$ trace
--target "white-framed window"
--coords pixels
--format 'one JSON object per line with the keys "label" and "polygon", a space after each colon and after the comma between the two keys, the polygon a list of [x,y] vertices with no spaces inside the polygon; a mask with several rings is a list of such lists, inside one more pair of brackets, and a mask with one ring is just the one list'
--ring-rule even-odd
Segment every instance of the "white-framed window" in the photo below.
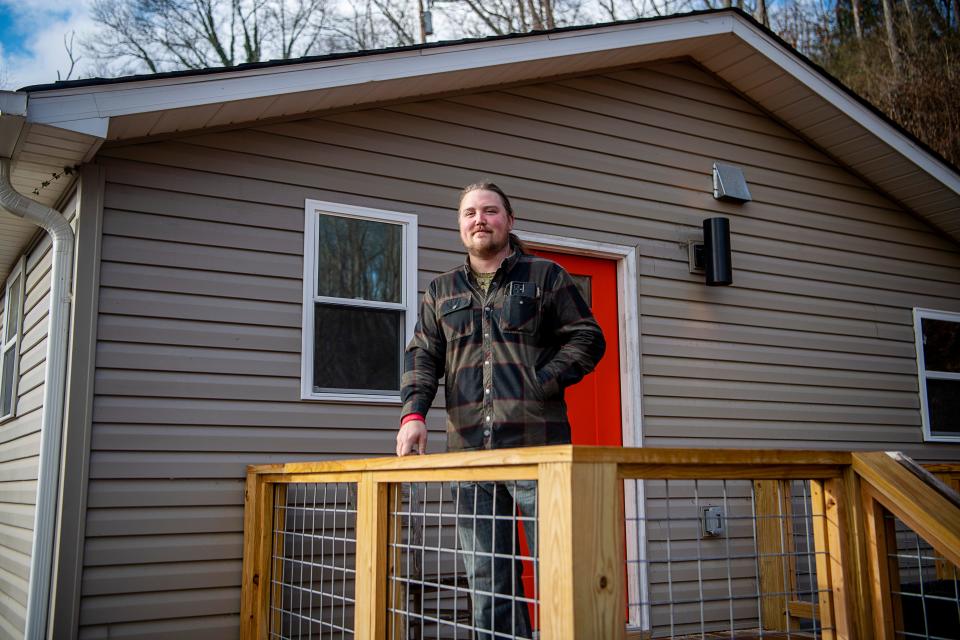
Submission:
{"label": "white-framed window", "polygon": [[404,348],[412,337],[416,321],[417,289],[417,219],[415,215],[307,199],[305,209],[301,399],[317,400],[399,403]]}
{"label": "white-framed window", "polygon": [[16,415],[17,384],[19,376],[19,351],[22,326],[24,287],[24,261],[22,257],[8,277],[4,291],[3,320],[2,343],[0,350],[0,422]]}
{"label": "white-framed window", "polygon": [[960,442],[960,313],[938,311],[914,308],[914,320],[922,420],[925,440],[933,441]]}

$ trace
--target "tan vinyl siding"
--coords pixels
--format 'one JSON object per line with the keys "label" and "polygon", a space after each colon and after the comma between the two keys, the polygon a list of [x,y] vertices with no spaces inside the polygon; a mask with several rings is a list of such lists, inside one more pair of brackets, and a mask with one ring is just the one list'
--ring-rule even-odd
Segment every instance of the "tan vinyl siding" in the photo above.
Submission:
{"label": "tan vinyl siding", "polygon": [[[50,284],[51,240],[43,233],[26,254],[22,333],[20,340],[16,416],[0,425],[0,638],[20,638],[24,631],[29,574],[35,512],[44,388]],[[67,218],[75,223],[76,198],[69,198],[61,210]]]}
{"label": "tan vinyl siding", "polygon": [[[299,394],[303,206],[307,197],[419,215],[419,286],[462,260],[453,211],[458,187],[487,175],[512,194],[521,230],[638,246],[641,341],[627,357],[642,357],[646,446],[764,446],[784,448],[901,448],[921,458],[960,459],[960,447],[922,444],[911,314],[913,305],[960,311],[960,253],[956,244],[904,211],[692,64],[677,62],[588,77],[138,145],[117,145],[99,153],[106,173],[94,418],[80,637],[182,637],[185,629],[205,629],[204,638],[235,637],[238,621],[243,468],[250,463],[391,454],[398,406],[301,402]],[[734,287],[710,289],[687,271],[685,241],[698,237],[704,217],[729,215],[733,232]],[[742,207],[713,200],[709,173],[715,159],[742,165],[755,200]],[[429,416],[432,450],[442,450],[442,414]]]}

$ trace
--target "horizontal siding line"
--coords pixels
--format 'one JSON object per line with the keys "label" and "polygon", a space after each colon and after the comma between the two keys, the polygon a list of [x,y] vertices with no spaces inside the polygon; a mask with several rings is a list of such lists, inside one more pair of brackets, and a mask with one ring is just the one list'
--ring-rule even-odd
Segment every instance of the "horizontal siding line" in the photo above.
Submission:
{"label": "horizontal siding line", "polygon": [[[842,268],[850,268],[851,263],[865,271],[881,274],[892,273],[908,276],[923,273],[927,276],[932,273],[945,272],[939,279],[949,282],[956,282],[958,278],[957,270],[943,267],[941,261],[929,264],[917,263],[899,258],[888,258],[865,254],[850,254],[847,247],[832,249],[821,246],[803,245],[801,251],[797,251],[796,243],[779,241],[777,237],[762,239],[763,244],[758,244],[757,240],[742,235],[737,239],[738,251],[746,250],[761,255],[777,258],[787,258],[819,266],[838,266]],[[184,172],[194,173],[198,171],[132,160],[128,163],[135,166],[143,165],[152,177],[179,175],[176,179],[166,177],[172,184],[182,185],[185,190],[192,184],[215,185],[218,181],[188,181],[183,178]],[[609,214],[607,209],[597,215],[604,218],[614,216],[624,219],[634,225],[638,223],[663,225],[665,230],[675,242],[678,214],[685,209],[669,205],[670,210],[674,209],[678,212],[662,222],[649,217],[649,211],[644,212],[646,217],[641,219],[618,214]],[[340,190],[336,195],[323,195],[326,199],[340,200],[354,198],[353,192]],[[256,178],[235,178],[231,176],[223,176],[226,181],[241,181],[245,184],[261,182]],[[424,210],[430,211],[436,208],[425,204],[408,210],[421,213],[422,223]],[[569,227],[559,225],[554,220],[549,229],[556,234],[558,225],[565,232]],[[278,189],[265,187],[256,190],[257,194],[270,192],[275,194]],[[541,223],[524,221],[528,227],[541,228]],[[579,216],[588,215],[588,210],[570,210]],[[574,236],[590,235],[589,231],[575,230]],[[697,228],[693,223],[687,225],[694,234]],[[446,207],[441,211],[448,211],[449,203],[444,201]],[[403,208],[394,206],[394,210],[407,210]],[[665,238],[657,238],[653,240],[662,242]],[[297,200],[302,201],[302,195],[298,195]],[[922,264],[924,269],[917,269]]]}
{"label": "horizontal siding line", "polygon": [[[903,311],[914,306],[927,306],[938,308],[943,305],[960,305],[960,287],[949,287],[958,290],[954,296],[925,294],[921,305],[916,290],[911,297],[904,294],[900,300],[888,300],[881,294],[896,295],[894,291],[877,287],[846,285],[804,277],[770,273],[736,266],[734,286],[728,291],[747,291],[756,293],[761,297],[783,296],[801,304],[804,300],[840,303],[843,307],[858,305],[875,316],[879,310],[885,314],[889,311],[888,320],[870,320],[895,325],[913,325],[912,317]],[[642,258],[640,259],[641,295],[645,284],[659,279],[685,285],[703,286],[703,274],[690,274],[687,260],[673,260],[665,258]],[[814,292],[801,285],[822,282],[827,285]],[[838,314],[834,317],[864,318],[851,308],[850,315]],[[759,308],[780,309],[760,306]],[[737,261],[735,252],[733,259]]]}
{"label": "horizontal siding line", "polygon": [[[810,229],[819,237],[803,240],[797,237],[796,230],[805,228],[801,225],[769,221],[751,217],[744,217],[735,210],[723,212],[730,217],[738,234],[763,238],[778,238],[788,234],[780,233],[760,234],[758,229],[751,232],[750,227],[761,227],[768,225],[779,227],[789,226],[793,231],[793,245],[828,246],[835,244],[846,253],[861,253],[875,258],[875,254],[882,255],[889,252],[891,247],[907,248],[913,246],[905,243],[865,238],[861,234],[853,230],[846,232],[824,229]],[[249,151],[250,140],[246,139],[241,146],[244,150],[231,149],[229,145],[224,146],[222,142],[223,136],[218,136],[221,146],[211,147],[199,144],[196,138],[189,141],[166,144],[172,154],[177,154],[179,147],[194,147],[198,149],[215,149],[220,157],[234,155],[271,160],[278,167],[290,164],[314,167],[323,167],[330,171],[342,172],[348,170],[343,161],[342,154],[336,158],[340,162],[336,164],[320,164],[316,162],[315,150],[311,152],[311,161],[294,159],[289,154],[282,157],[268,154],[261,149],[255,154]],[[613,214],[631,219],[635,217],[630,214],[638,209],[637,202],[653,202],[675,207],[679,196],[657,198],[651,197],[649,191],[638,188],[642,180],[629,180],[630,184],[638,189],[638,193],[618,193],[608,189],[576,188],[577,197],[582,198],[584,193],[588,192],[624,200],[630,200],[630,205],[624,204],[622,212],[613,211]],[[408,160],[395,166],[403,166],[408,175],[388,175],[382,172],[373,174],[369,169],[371,162],[365,162],[349,169],[351,175],[355,180],[360,174],[373,178],[381,178],[387,177],[408,182],[414,180],[414,175],[422,172],[405,169],[406,165],[415,164],[429,165],[441,173],[458,169],[467,169],[451,164],[441,164],[420,158]],[[952,249],[925,247],[915,247],[923,250],[913,257],[910,261],[940,265],[942,261],[935,258],[933,254],[943,254],[945,258],[955,258],[957,251]],[[716,215],[715,201],[711,198],[700,203],[687,203],[681,208],[688,217],[691,211],[702,211],[710,215]],[[528,178],[528,182],[550,187],[553,193],[572,189],[567,182],[550,182]],[[823,213],[820,209],[808,209],[779,207],[775,202],[769,205],[789,211],[819,215]],[[662,185],[672,190],[679,189],[684,192],[693,193],[706,197],[706,191],[689,189],[667,185]],[[852,244],[839,243],[843,237],[858,241],[862,247],[858,252]],[[579,209],[596,213],[610,213],[610,209],[604,210],[576,205]],[[570,209],[569,202],[577,202],[573,200],[554,200],[552,204]],[[292,184],[289,173],[284,173],[285,183]],[[262,162],[257,175],[262,177],[265,172]],[[500,175],[502,171],[502,167],[493,169],[493,173]],[[189,167],[191,161],[184,159],[179,162]],[[233,166],[241,166],[246,163],[235,162]],[[382,159],[383,154],[370,154]],[[518,201],[523,199],[519,196],[514,196]],[[743,231],[743,225],[747,225],[747,231]],[[868,245],[878,245],[871,249]],[[215,172],[212,168],[205,171]],[[196,153],[187,155],[195,157]]]}
{"label": "horizontal siding line", "polygon": [[[636,68],[603,73],[595,76],[615,80],[629,86],[665,96],[669,100],[676,98],[684,99],[710,107],[733,112],[743,118],[751,117],[758,119],[770,118],[752,103],[727,89],[703,82],[691,76],[676,75],[650,65]],[[795,141],[800,139],[797,134],[777,123],[770,126],[771,134]],[[698,87],[697,98],[690,90],[690,84]]]}
{"label": "horizontal siding line", "polygon": [[142,627],[143,623],[159,624],[165,622],[182,623],[184,619],[239,613],[240,603],[240,585],[230,588],[183,590],[160,593],[146,601],[140,594],[109,596],[81,596],[80,628],[98,624],[109,624],[111,629],[118,623],[139,623]]}
{"label": "horizontal siding line", "polygon": [[23,321],[23,331],[21,335],[21,345],[27,345],[27,348],[34,345],[39,340],[45,338],[48,332],[46,326],[40,326],[48,321],[49,309],[48,307],[33,317],[24,316]]}
{"label": "horizontal siding line", "polygon": [[302,344],[299,327],[279,328],[275,326],[249,325],[227,322],[165,318],[137,315],[127,315],[107,313],[101,308],[98,330],[98,340],[135,344],[160,345],[176,345],[264,351],[278,351],[284,353],[300,353]]}
{"label": "horizontal siding line", "polygon": [[[346,196],[360,202],[369,202],[370,198],[361,188],[359,183],[356,191],[337,189],[320,189],[313,185],[304,185],[266,178],[253,178],[249,176],[233,174],[227,171],[195,168],[178,164],[159,161],[147,161],[140,158],[116,155],[112,156],[105,155],[104,159],[108,162],[112,159],[131,164],[142,165],[155,174],[165,171],[176,173],[188,172],[212,175],[221,178],[233,178],[245,183],[262,182],[278,188],[285,187],[294,188],[298,193],[297,200],[302,202],[304,197],[302,189],[305,186],[311,191],[324,191],[336,194],[340,197]],[[412,211],[399,205],[407,205],[408,207],[423,206],[424,202],[418,201],[414,202],[390,198],[392,205],[378,207],[393,211],[405,212]],[[268,194],[275,195],[270,189],[256,189],[258,195],[245,198],[246,202],[258,202],[268,205],[276,205],[278,200],[258,200]],[[179,191],[204,196],[205,192],[189,190],[188,185],[184,185]],[[112,182],[119,184],[127,184],[140,187],[141,182],[123,182],[114,176]],[[155,188],[156,176],[151,176],[150,188]],[[224,182],[221,180],[214,180],[206,185]],[[433,184],[420,181],[419,186]],[[332,200],[329,196],[320,199]],[[106,165],[112,169],[117,165]],[[341,200],[334,200],[350,204]]]}
{"label": "horizontal siding line", "polygon": [[[113,239],[120,241],[137,240],[145,242],[162,243],[177,246],[181,245],[227,250],[281,257],[302,257],[302,245],[300,254],[286,252],[213,244],[188,240],[156,238],[140,235],[131,235],[113,232],[105,232],[102,236],[104,240]],[[176,218],[175,216],[165,216],[161,214],[154,213],[140,214],[135,215],[146,215],[161,218],[165,217]],[[114,210],[110,213],[124,215],[122,211]],[[114,257],[113,261],[120,262],[133,262],[128,260],[119,260]],[[236,227],[241,225],[224,225]],[[247,227],[252,229],[255,227]]]}
{"label": "horizontal siding line", "polygon": [[[26,395],[35,389],[42,387],[45,383],[45,370],[41,373],[36,366],[20,375],[17,390],[18,398]],[[34,372],[40,375],[31,375]],[[33,378],[32,382],[30,378]]]}
{"label": "horizontal siding line", "polygon": [[[159,187],[142,187],[111,181],[106,192],[104,208],[109,211],[114,209],[136,211],[144,213],[170,211],[179,212],[168,215],[190,219],[204,219],[261,228],[299,232],[303,231],[303,207],[290,204],[268,204],[237,198],[236,194],[225,194],[219,198]],[[145,197],[144,191],[160,191],[160,198]]]}
{"label": "horizontal siding line", "polygon": [[[703,184],[708,184],[709,174],[693,169],[699,159],[705,168],[711,165],[714,157],[692,152],[679,152],[674,149],[645,142],[641,143],[688,156],[683,162],[617,153],[608,148],[594,149],[556,141],[546,141],[539,137],[518,135],[508,136],[498,131],[488,131],[463,124],[400,112],[391,111],[394,120],[400,117],[414,121],[483,132],[490,136],[502,137],[501,148],[489,141],[482,155],[504,156],[529,162],[562,167],[585,173],[632,179],[653,168],[663,169],[660,173],[669,174],[671,181],[644,178],[643,182],[699,192],[703,191]],[[427,155],[446,165],[456,165],[445,158],[457,158],[469,150],[471,159],[477,158],[479,152],[464,145],[461,139],[452,140],[426,131],[414,131],[413,122],[402,128],[394,121],[391,126],[373,118],[373,114],[364,114],[368,119],[357,119],[361,114],[346,114],[337,119],[306,121],[261,126],[251,130],[302,143],[315,144],[322,148],[338,148],[407,160],[421,160]],[[846,185],[785,170],[775,170],[765,166],[756,166],[750,176],[750,185],[807,196],[825,187],[839,186],[851,193],[846,198],[833,191],[830,199],[889,214],[900,213],[892,204],[877,205],[864,202],[863,196],[876,196],[865,187]],[[876,226],[917,233],[918,228],[847,216],[840,212],[837,217],[852,220],[870,229]],[[754,193],[754,201],[791,209],[775,197],[765,201],[762,188],[759,193]],[[220,135],[190,137],[185,143],[208,146],[203,140],[216,140]],[[418,146],[434,153],[415,155],[409,150]],[[561,150],[568,150],[569,160],[561,161]],[[527,145],[519,144],[517,139],[526,139]],[[784,178],[791,182],[798,183],[787,187]],[[935,233],[923,231],[924,235],[934,237]],[[812,208],[808,213],[823,213]],[[365,139],[356,133],[367,133]],[[381,146],[372,138],[379,138]]]}
{"label": "horizontal siding line", "polygon": [[[370,145],[347,144],[282,133],[285,128],[309,128],[310,124],[273,125],[275,126],[258,130],[262,135],[281,138],[298,143],[307,143],[318,148],[351,151],[364,155],[374,155],[381,158],[388,157],[400,159],[405,161],[453,167],[459,166],[454,159],[465,154],[452,152],[451,161],[443,162],[439,158],[427,160],[421,155],[413,155],[407,150],[416,145],[405,145],[403,154],[398,150],[392,151]],[[593,164],[590,169],[585,169],[582,164],[560,164],[553,158],[537,158],[532,161],[513,153],[512,158],[522,158],[523,162],[567,168],[577,173],[606,176],[629,181],[634,185],[645,184],[683,192],[702,194],[706,191],[700,183],[708,184],[709,176],[703,176],[687,167],[681,169],[671,168],[674,178],[681,172],[697,179],[688,184],[678,181],[656,181],[652,179],[638,179],[636,171],[618,173],[600,170]],[[938,249],[936,245],[943,245],[943,239],[937,234],[929,231],[923,232],[856,218],[846,218],[840,211],[829,217],[849,219],[861,229],[845,231],[838,230],[835,224],[831,227],[826,220],[819,227],[809,222],[801,223],[795,218],[790,221],[793,226],[859,237],[881,235],[885,228],[896,232],[920,235],[928,242],[903,238],[900,243]],[[246,140],[242,145],[238,142],[231,146],[223,134],[212,134],[183,140],[182,144],[246,154],[254,156],[331,168],[349,167],[358,172],[363,172],[370,163],[359,160],[353,163],[335,164],[321,162],[322,154],[318,153],[309,160],[297,159],[291,155],[279,156],[261,149],[255,153],[250,150],[250,141]],[[770,185],[771,197],[767,201],[762,196],[763,190],[755,186],[753,190],[753,210],[758,204],[767,206],[775,210],[793,213],[798,212],[807,214],[807,218],[828,218],[821,208],[805,208],[795,205],[785,205],[776,194],[793,193],[816,200],[819,196],[811,196],[810,191],[816,191],[813,187],[805,191],[793,189],[779,185]],[[681,194],[673,197],[654,197],[649,193],[637,194],[611,189],[594,189],[584,186],[581,190],[668,203],[685,200]],[[879,209],[860,200],[842,198],[833,193],[828,201],[835,203]],[[496,164],[495,152],[484,152],[491,157],[491,171],[505,172],[502,161]],[[466,151],[467,148],[448,142],[428,142],[433,145]],[[343,154],[330,153],[332,158],[344,161]],[[410,136],[403,136],[420,143],[420,147],[424,147],[424,141]],[[646,164],[635,159],[623,158],[631,163]],[[584,185],[592,184],[592,180],[579,180]],[[470,159],[476,161],[477,152],[473,151]],[[901,213],[891,207],[883,211]],[[515,170],[510,170],[511,176],[521,175]],[[879,227],[874,234],[865,233]],[[395,136],[401,135],[391,131],[388,135]],[[556,183],[565,186],[569,181]],[[608,153],[608,157],[616,157]]]}
{"label": "horizontal siding line", "polygon": [[[192,303],[200,305],[209,314],[218,315],[207,319],[216,323],[225,322],[230,315],[228,310],[216,304],[228,302],[250,302],[250,307],[257,308],[256,315],[264,317],[259,322],[247,318],[242,324],[251,326],[282,327],[300,328],[302,317],[302,304],[291,303],[251,301],[241,298],[222,296],[187,294],[179,294],[171,292],[145,292],[139,289],[120,287],[101,287],[100,309],[116,315],[129,315],[150,317],[200,319],[189,315],[175,315],[170,305],[177,303],[188,306]],[[116,308],[131,305],[138,306],[136,311],[123,312]],[[164,307],[163,310],[140,306],[147,303]],[[143,294],[135,298],[128,294]],[[276,308],[266,309],[267,304]],[[119,300],[116,296],[124,297]]]}
{"label": "horizontal siding line", "polygon": [[[627,115],[623,109],[635,110],[637,105],[607,95],[587,92],[555,85],[541,84],[507,89],[485,94],[483,98],[494,99],[499,95],[517,98],[528,108],[531,103],[552,107],[554,111],[576,112],[608,121],[618,121],[635,125],[650,130],[663,133],[656,137],[682,136],[693,144],[698,141],[719,142],[747,152],[758,152],[764,155],[826,166],[833,169],[834,163],[824,155],[810,153],[803,155],[769,150],[763,146],[769,146],[769,141],[764,145],[751,145],[740,140],[734,141],[720,140],[684,129],[679,121],[673,128],[663,123],[653,123]],[[555,124],[544,115],[539,117],[528,116],[529,119]],[[590,102],[590,108],[575,106],[577,102],[576,94],[582,96],[578,103]],[[443,100],[455,103],[460,100],[474,99],[470,98],[447,98]],[[601,105],[597,97],[611,101],[613,105]],[[668,112],[657,109],[650,109],[665,115],[673,115]],[[685,115],[677,119],[695,119]],[[559,99],[557,93],[565,93]],[[712,123],[716,128],[719,123]],[[630,140],[626,136],[618,136]]]}
{"label": "horizontal siding line", "polygon": [[[863,276],[869,276],[869,271],[854,269],[846,269],[848,276],[861,276],[861,282],[845,281],[841,278],[831,278],[826,274],[813,274],[807,266],[792,260],[780,260],[737,249],[733,253],[734,269],[737,275],[736,288],[776,293],[792,294],[829,299],[828,292],[841,291],[837,299],[874,306],[892,307],[901,312],[912,305],[901,302],[885,302],[874,293],[907,294],[920,294],[936,297],[951,297],[942,295],[945,290],[944,284],[950,285],[956,299],[960,301],[960,287],[955,280],[936,280],[925,278],[908,278],[887,274],[869,281]],[[667,251],[656,251],[656,247],[642,246],[640,261],[641,276],[665,278],[703,284],[703,274],[690,274],[689,263],[685,250],[680,250],[674,242]],[[817,286],[816,290],[821,295],[812,296],[799,286],[808,283],[823,283],[824,287]],[[850,296],[865,290],[861,300]],[[783,283],[793,283],[793,289],[784,289]],[[772,270],[770,266],[780,267]],[[745,286],[744,277],[748,280]]]}
{"label": "horizontal siding line", "polygon": [[[294,254],[298,245],[302,253],[303,236],[302,232],[273,229],[267,230],[263,228],[179,217],[155,213],[144,214],[111,209],[104,211],[104,221],[103,232],[104,236],[120,236],[163,240],[164,237],[145,235],[163,233],[176,242],[183,242],[187,244],[200,244],[186,233],[208,232],[219,236],[220,246],[228,247],[239,238],[259,243],[255,249],[252,245],[249,250],[265,253]],[[268,241],[272,247],[283,246],[283,249],[268,249],[264,244]]]}
{"label": "horizontal siding line", "polygon": [[[734,418],[692,418],[680,416],[649,416],[649,423],[644,424],[650,428],[671,430],[675,434],[680,426],[696,430],[730,428],[735,429],[742,427],[748,430],[770,430],[770,434],[779,433],[790,434],[794,439],[802,440],[800,428],[810,428],[810,423],[806,421],[761,417],[746,419]],[[877,430],[875,425],[838,422],[820,422],[820,428],[827,429],[843,428],[851,430],[857,438],[863,437],[861,431]],[[913,425],[885,425],[878,431],[881,435],[886,432],[901,429],[916,430],[920,427]],[[850,433],[842,433],[839,435],[850,435]],[[694,435],[681,437],[699,437]]]}
{"label": "horizontal siding line", "polygon": [[643,358],[643,371],[645,376],[682,377],[704,377],[712,379],[757,382],[791,383],[795,380],[812,379],[822,379],[833,387],[876,390],[881,391],[901,391],[917,393],[918,387],[916,375],[889,373],[865,373],[862,369],[838,370],[809,365],[782,365],[766,363],[734,362],[727,360],[712,360],[683,355],[648,355]]}
{"label": "horizontal siding line", "polygon": [[25,282],[25,289],[28,294],[44,281],[51,268],[52,262],[52,242],[48,234],[43,234],[37,244],[31,251],[26,260],[25,265],[27,276]]}
{"label": "horizontal siding line", "polygon": [[650,397],[691,399],[741,400],[745,402],[789,402],[793,404],[832,405],[884,408],[919,409],[919,397],[916,392],[883,390],[873,391],[862,389],[835,389],[821,385],[736,381],[684,377],[678,376],[644,375],[644,392]]}
{"label": "horizontal siding line", "polygon": [[[26,367],[20,370],[19,374],[21,379],[28,374],[40,367],[44,367],[46,363],[45,356],[45,351],[44,353],[44,357],[36,362],[31,363]],[[36,346],[45,343],[37,343],[30,348],[36,348]],[[18,387],[18,391],[22,393],[23,390]],[[23,362],[23,358],[21,353],[21,365]],[[43,384],[43,380],[38,384]]]}
{"label": "horizontal siding line", "polygon": [[[678,96],[673,109],[652,105],[643,100],[643,93],[656,90],[650,87],[633,84],[606,75],[568,79],[552,83],[557,87],[580,94],[587,98],[598,98],[624,104],[637,109],[638,117],[615,116],[601,111],[597,112],[608,117],[617,117],[674,133],[680,133],[700,138],[723,141],[748,149],[769,152],[769,141],[765,144],[761,138],[773,138],[796,148],[809,151],[811,145],[795,137],[768,130],[761,130],[726,121],[721,117],[713,119],[680,109],[685,100],[718,109],[724,109],[688,96]],[[728,136],[719,138],[692,132],[682,126],[687,119],[704,126],[715,128]],[[653,124],[642,117],[645,110],[678,118],[677,128],[670,127],[663,123]],[[630,97],[604,92],[601,87],[590,87],[591,84],[602,84],[603,81],[620,84],[623,89],[633,89],[637,95]],[[830,164],[829,159],[820,160],[808,153],[800,155],[783,151],[774,152],[786,157]],[[504,93],[527,97],[522,87],[518,89],[505,89]],[[744,140],[742,133],[754,139],[752,145]],[[558,104],[543,98],[548,104]]]}
{"label": "horizontal siding line", "polygon": [[[700,304],[704,309],[708,309],[713,313],[704,315],[713,318],[715,323],[739,326],[747,326],[761,328],[798,331],[805,335],[849,336],[853,338],[866,339],[881,343],[912,344],[911,337],[895,338],[881,336],[876,329],[887,325],[894,328],[900,326],[867,319],[862,319],[852,316],[828,315],[824,313],[807,313],[801,317],[802,310],[788,310],[765,307],[721,303],[716,301],[687,302],[687,305]],[[641,318],[653,318],[706,321],[690,314],[698,310],[691,306],[685,306],[672,315],[668,313],[669,309],[660,307],[656,313],[651,313],[650,308],[653,303],[661,301],[672,302],[685,302],[682,297],[669,298],[655,295],[640,294]],[[741,321],[735,315],[738,310],[743,312],[754,311],[770,316],[762,323],[759,318],[748,318],[745,312]],[[832,330],[827,327],[831,320],[837,325],[852,325],[844,328],[838,326]],[[815,329],[810,326],[818,319],[823,321],[820,329]],[[855,331],[856,325],[863,325],[863,331]],[[904,332],[910,326],[903,324]],[[778,319],[784,323],[778,324]]]}
{"label": "horizontal siding line", "polygon": [[[285,350],[274,348],[252,348],[248,346],[238,346],[234,347],[219,345],[209,346],[183,342],[153,342],[126,340],[122,340],[112,337],[106,337],[98,340],[98,348],[114,346],[121,347],[130,347],[133,352],[137,346],[182,349],[194,355],[198,349],[221,352],[225,355],[247,353],[261,357],[265,354],[277,354],[283,356],[295,357],[298,368],[299,365],[300,348]],[[102,365],[107,368],[111,367],[124,370],[124,366],[114,365]],[[204,324],[221,324],[213,322],[207,322]],[[194,369],[185,369],[190,372]],[[126,316],[132,318],[137,316]]]}
{"label": "horizontal siding line", "polygon": [[[782,347],[782,340],[765,344],[742,340],[724,342],[716,340],[678,336],[646,336],[642,339],[644,355],[657,355],[669,357],[679,353],[691,353],[700,358],[706,358],[720,362],[729,362],[733,357],[740,361],[760,364],[773,363],[794,367],[798,361],[815,362],[818,367],[840,371],[865,371],[871,373],[891,373],[916,376],[916,358],[901,357],[871,353],[859,354],[839,349]],[[743,349],[745,345],[755,349]]]}
{"label": "horizontal siding line", "polygon": [[[357,429],[358,433],[345,434],[341,428],[316,426],[308,428],[279,426],[271,427],[269,438],[264,438],[261,427],[207,425],[203,426],[162,424],[158,425],[98,423],[91,450],[99,453],[120,455],[164,452],[168,456],[205,452],[209,455],[224,454],[244,455],[254,461],[265,455],[290,455],[289,451],[297,451],[293,459],[325,459],[350,457],[390,456],[391,442],[395,442],[397,415],[391,420],[383,420],[384,428],[376,430]],[[434,411],[428,423],[432,437],[438,439],[434,445],[444,442],[443,416]],[[192,448],[187,444],[169,443],[171,433],[196,441]],[[172,480],[158,476],[144,482],[188,482],[201,480],[182,478]],[[171,507],[202,503],[183,497],[184,502],[172,502]],[[243,487],[224,486],[223,493],[232,495]],[[176,495],[176,488],[156,490],[165,494]],[[119,480],[108,475],[97,481]],[[230,442],[218,442],[217,438],[225,438]],[[137,502],[132,506],[143,506],[145,502]],[[230,477],[224,477],[218,481],[224,483]],[[96,506],[117,506],[112,503]],[[241,476],[232,479],[242,482]],[[162,501],[154,500],[150,504]]]}
{"label": "horizontal siding line", "polygon": [[[569,139],[571,131],[608,142],[608,146],[644,146],[657,152],[649,155],[675,156],[679,154],[689,154],[695,157],[725,157],[742,165],[757,168],[768,166],[779,166],[780,170],[797,176],[816,177],[834,183],[841,181],[837,176],[843,177],[843,169],[829,161],[796,158],[764,150],[751,153],[744,147],[733,147],[713,138],[681,138],[646,123],[626,120],[590,111],[542,101],[534,101],[515,95],[500,94],[495,96],[485,96],[479,100],[474,95],[468,100],[451,99],[383,107],[382,111],[430,117],[436,121],[473,127],[480,130],[504,131],[525,138],[533,127],[541,129],[541,137],[555,141]],[[545,105],[553,106],[553,110],[549,115],[537,113]],[[324,119],[340,119],[354,114],[337,114]],[[732,148],[741,151],[730,157]],[[670,145],[660,142],[668,138],[672,141]],[[683,167],[675,162],[669,165]],[[626,135],[629,128],[633,135]],[[641,157],[649,154],[636,153]]]}
{"label": "horizontal siding line", "polygon": [[826,416],[843,414],[845,419],[827,418],[832,421],[881,427],[885,425],[920,425],[920,414],[914,409],[877,408],[839,404],[828,404],[818,405],[793,402],[774,402],[759,400],[745,402],[738,400],[698,398],[684,398],[657,396],[646,396],[644,410],[646,416],[695,418],[712,417],[742,417],[749,420],[766,415],[777,415],[792,416],[792,420],[800,422],[816,422]]}
{"label": "horizontal siding line", "polygon": [[85,545],[85,566],[116,566],[135,562],[139,563],[148,562],[154,557],[158,563],[178,561],[221,559],[238,558],[242,557],[242,532],[226,533],[174,534],[156,534],[127,538],[123,536],[105,536],[89,540]]}
{"label": "horizontal siding line", "polygon": [[101,260],[107,262],[189,268],[198,268],[217,273],[228,273],[299,279],[303,277],[302,258],[291,254],[252,252],[247,249],[196,244],[192,245],[170,240],[157,240],[110,235],[104,236],[101,248]]}
{"label": "horizontal siding line", "polygon": [[[601,80],[620,85],[625,92],[630,92],[640,104],[685,116],[684,109],[674,110],[673,105],[690,105],[690,111],[698,111],[704,115],[690,113],[689,116],[710,122],[720,119],[726,114],[744,124],[729,125],[756,133],[760,133],[794,143],[802,141],[797,134],[782,125],[771,121],[769,117],[732,92],[700,86],[699,91],[691,92],[689,84],[650,69],[639,68],[556,81],[560,85],[575,88],[584,82]],[[598,90],[582,89],[587,92],[604,93]]]}
{"label": "horizontal siding line", "polygon": [[188,616],[172,620],[154,620],[143,622],[138,621],[123,623],[112,622],[100,624],[88,624],[80,626],[79,640],[100,640],[110,637],[122,638],[147,637],[159,638],[164,637],[185,640],[233,640],[239,636],[239,617],[235,615],[211,615],[209,616]]}
{"label": "horizontal siding line", "polygon": [[[894,449],[908,454],[911,448],[921,449],[923,442],[919,438],[920,434],[918,428],[918,441],[907,443],[901,440],[881,440],[868,442],[838,439],[830,440],[805,440],[795,436],[791,438],[777,438],[771,434],[771,441],[775,441],[778,448],[790,450],[857,451],[882,451]],[[650,436],[649,441],[645,439],[647,446],[677,448],[698,448],[709,447],[714,448],[721,443],[723,447],[738,448],[749,448],[755,445],[756,439],[720,436],[704,436],[687,438],[660,436]],[[944,459],[955,460],[960,459],[952,452],[944,451]]]}
{"label": "horizontal siding line", "polygon": [[115,289],[127,289],[145,292],[151,291],[227,299],[302,305],[303,293],[302,278],[290,278],[275,276],[264,276],[197,269],[135,263],[119,263],[111,261],[101,261],[100,286]]}

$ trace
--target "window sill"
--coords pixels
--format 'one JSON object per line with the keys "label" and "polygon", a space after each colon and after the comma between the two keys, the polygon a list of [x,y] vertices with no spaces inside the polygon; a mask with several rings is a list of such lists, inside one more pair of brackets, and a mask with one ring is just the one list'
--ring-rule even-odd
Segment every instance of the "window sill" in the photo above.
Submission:
{"label": "window sill", "polygon": [[301,400],[316,402],[328,402],[362,404],[402,405],[401,399],[399,394],[392,395],[376,394],[350,393],[325,393],[315,392],[313,393],[301,393]]}

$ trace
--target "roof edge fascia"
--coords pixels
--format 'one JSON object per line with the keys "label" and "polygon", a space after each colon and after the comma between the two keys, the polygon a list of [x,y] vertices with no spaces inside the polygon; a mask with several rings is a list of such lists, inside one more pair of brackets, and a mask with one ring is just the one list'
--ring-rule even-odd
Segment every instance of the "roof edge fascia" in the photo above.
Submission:
{"label": "roof edge fascia", "polygon": [[812,63],[786,48],[778,41],[772,39],[756,25],[744,19],[734,22],[733,33],[764,56],[840,111],[862,125],[871,133],[909,160],[917,167],[960,196],[960,175],[951,167],[922,146],[917,140],[903,131],[836,84],[834,80],[823,72],[813,67]]}

